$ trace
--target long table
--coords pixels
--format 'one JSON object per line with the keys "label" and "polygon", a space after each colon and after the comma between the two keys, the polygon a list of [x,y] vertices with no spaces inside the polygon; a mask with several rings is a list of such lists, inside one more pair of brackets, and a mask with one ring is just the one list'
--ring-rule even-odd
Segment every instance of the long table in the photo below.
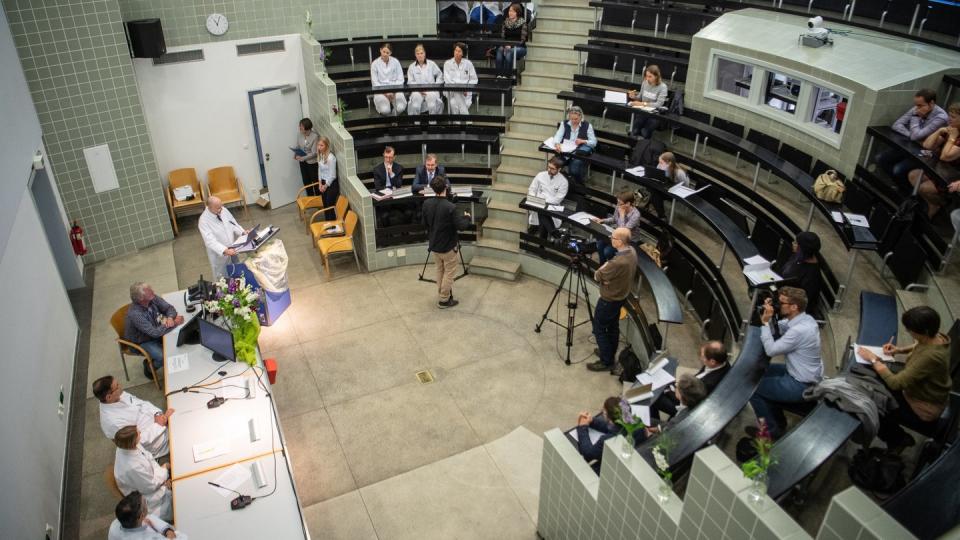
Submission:
{"label": "long table", "polygon": [[[288,455],[269,381],[258,348],[256,366],[250,367],[243,363],[214,361],[212,352],[198,344],[176,345],[182,327],[164,336],[164,366],[167,406],[175,410],[168,423],[174,518],[178,528],[195,538],[233,538],[310,539],[300,507]],[[234,489],[255,499],[250,507],[231,512],[230,502],[237,494],[211,487],[207,482],[222,483],[225,474],[232,473],[247,478]],[[186,313],[185,290],[162,295],[188,322],[201,312]],[[223,451],[205,459],[195,460],[195,450],[204,446],[217,446]],[[207,408],[207,402],[216,396],[227,398],[226,402],[216,408]],[[259,488],[254,484],[256,462],[266,485]],[[186,368],[174,372],[175,362],[186,356]],[[248,383],[255,388],[254,397],[248,397]]]}

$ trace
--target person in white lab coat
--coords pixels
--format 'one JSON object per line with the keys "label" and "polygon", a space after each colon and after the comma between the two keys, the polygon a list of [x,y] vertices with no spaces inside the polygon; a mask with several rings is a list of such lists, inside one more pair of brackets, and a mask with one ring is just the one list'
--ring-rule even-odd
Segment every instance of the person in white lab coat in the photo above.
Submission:
{"label": "person in white lab coat", "polygon": [[236,240],[240,236],[247,232],[236,220],[218,197],[209,196],[206,207],[199,219],[199,229],[205,245],[212,272],[212,281],[216,281],[221,277],[228,277],[227,270],[228,263],[235,264],[237,253],[235,249],[230,247]]}
{"label": "person in white lab coat", "polygon": [[141,445],[139,431],[135,425],[128,425],[118,430],[113,440],[117,448],[115,453],[114,476],[118,487],[124,496],[138,490],[146,500],[148,512],[165,520],[172,520],[172,482],[170,478],[169,463],[161,466],[152,454]]}
{"label": "person in white lab coat", "polygon": [[167,522],[148,512],[147,504],[143,495],[137,491],[134,491],[124,497],[115,507],[116,518],[109,527],[107,540],[157,540],[170,539],[187,540],[187,535],[177,530]]}
{"label": "person in white lab coat", "polygon": [[[454,44],[453,57],[445,62],[443,70],[445,84],[477,84],[478,77],[472,62],[465,57],[467,47],[462,41]],[[472,92],[454,91],[445,93],[447,95],[449,114],[469,114],[469,109],[473,96]]]}
{"label": "person in white lab coat", "polygon": [[[418,44],[415,49],[416,60],[408,66],[407,78],[408,85],[444,83],[443,73],[434,61],[427,59],[425,49],[422,44]],[[409,115],[415,115],[423,113],[432,114],[442,114],[443,106],[439,91],[422,91],[412,90],[410,96],[407,110]]]}
{"label": "person in white lab coat", "polygon": [[[546,171],[538,173],[534,178],[528,190],[528,196],[534,196],[544,199],[547,205],[562,205],[569,187],[568,181],[560,171],[563,162],[557,157],[552,157],[548,162]],[[550,235],[560,224],[560,220],[555,218],[541,220],[536,212],[530,212],[529,217],[529,224],[535,226],[539,225],[539,237],[546,240]]]}
{"label": "person in white lab coat", "polygon": [[[372,62],[370,71],[372,87],[404,85],[404,79],[402,67],[398,60],[392,57],[392,46],[388,43],[383,43],[380,48],[380,57]],[[382,115],[400,114],[406,109],[407,101],[402,91],[397,93],[375,94],[373,100],[376,110]]]}
{"label": "person in white lab coat", "polygon": [[120,428],[130,425],[136,425],[141,433],[141,444],[153,455],[159,457],[169,454],[167,431],[166,427],[170,416],[174,413],[174,409],[168,409],[164,412],[152,404],[123,391],[117,379],[109,375],[96,379],[92,385],[94,394],[100,402],[100,425],[105,436],[112,440]]}

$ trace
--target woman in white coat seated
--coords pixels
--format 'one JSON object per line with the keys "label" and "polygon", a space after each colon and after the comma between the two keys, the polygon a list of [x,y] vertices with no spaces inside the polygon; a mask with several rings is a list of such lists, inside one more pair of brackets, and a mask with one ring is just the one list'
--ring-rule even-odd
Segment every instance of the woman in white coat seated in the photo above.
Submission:
{"label": "woman in white coat seated", "polygon": [[176,530],[168,523],[157,516],[148,512],[147,504],[143,495],[136,490],[127,495],[116,505],[115,511],[116,519],[110,524],[107,540],[156,540],[173,539],[186,540],[188,536]]}
{"label": "woman in white coat seated", "polygon": [[[471,61],[465,57],[467,48],[463,42],[458,42],[454,44],[453,57],[445,62],[443,70],[445,84],[455,84],[459,85],[470,84],[477,84],[478,80],[477,74]],[[448,102],[449,114],[468,114],[473,95],[471,91],[450,91],[446,93]]]}
{"label": "woman in white coat seated", "polygon": [[169,464],[162,466],[158,463],[152,454],[140,445],[140,435],[136,426],[130,425],[118,430],[113,440],[117,447],[114,466],[114,477],[121,492],[126,495],[138,490],[145,497],[149,512],[165,520],[172,520],[172,500]]}
{"label": "woman in white coat seated", "polygon": [[[371,63],[371,82],[373,88],[388,86],[402,86],[404,82],[402,66],[397,59],[392,57],[392,46],[388,43],[383,43],[380,48],[380,57]],[[379,114],[383,115],[400,114],[406,109],[407,102],[403,92],[394,92],[382,94],[374,94],[373,99],[374,105]]]}
{"label": "woman in white coat seated", "polygon": [[[434,61],[427,59],[425,49],[422,44],[418,44],[415,49],[416,60],[407,68],[407,85],[428,84],[442,84],[444,80],[443,73]],[[441,114],[443,110],[443,104],[439,91],[412,90],[409,99],[407,111],[409,115],[426,114]]]}

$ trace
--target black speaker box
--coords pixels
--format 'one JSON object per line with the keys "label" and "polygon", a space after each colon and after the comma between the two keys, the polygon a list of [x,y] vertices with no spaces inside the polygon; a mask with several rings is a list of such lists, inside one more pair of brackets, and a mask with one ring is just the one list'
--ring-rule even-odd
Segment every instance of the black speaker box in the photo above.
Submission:
{"label": "black speaker box", "polygon": [[133,57],[138,58],[157,58],[166,53],[166,48],[160,19],[155,18],[130,21],[126,22],[128,41]]}

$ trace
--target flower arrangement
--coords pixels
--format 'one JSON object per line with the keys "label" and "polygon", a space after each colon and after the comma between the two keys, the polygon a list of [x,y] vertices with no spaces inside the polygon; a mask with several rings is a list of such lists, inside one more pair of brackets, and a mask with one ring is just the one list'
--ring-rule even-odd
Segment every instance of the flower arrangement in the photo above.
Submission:
{"label": "flower arrangement", "polygon": [[635,442],[634,432],[643,429],[645,426],[641,419],[633,415],[631,407],[629,403],[626,399],[621,398],[619,404],[616,414],[616,418],[612,419],[616,424],[622,426],[627,433],[626,440],[626,445],[624,448],[623,457],[627,458],[632,454]]}
{"label": "flower arrangement", "polygon": [[257,311],[261,302],[260,292],[253,289],[242,276],[238,278],[222,278],[214,284],[215,289],[214,298],[204,303],[204,307],[208,313],[219,315],[230,330],[234,337],[234,344],[237,361],[242,361],[254,366],[256,362],[256,347],[260,329]]}
{"label": "flower arrangement", "polygon": [[328,53],[328,49],[321,44],[320,49],[319,58],[322,64],[325,66],[330,56],[332,55],[332,51]]}
{"label": "flower arrangement", "polygon": [[663,480],[659,490],[658,497],[661,504],[666,503],[669,499],[672,489],[672,474],[669,463],[668,458],[672,449],[676,446],[676,442],[669,434],[661,432],[653,449],[652,452],[656,466],[657,472]]}
{"label": "flower arrangement", "polygon": [[343,116],[346,110],[346,105],[343,99],[339,98],[337,104],[332,106],[331,109],[332,113],[335,115],[341,125],[343,124]]}
{"label": "flower arrangement", "polygon": [[756,457],[742,464],[741,468],[745,477],[753,481],[750,496],[752,502],[761,503],[766,492],[766,484],[769,468],[777,462],[772,453],[773,440],[765,420],[760,418],[757,426],[759,430],[752,444],[757,452]]}

